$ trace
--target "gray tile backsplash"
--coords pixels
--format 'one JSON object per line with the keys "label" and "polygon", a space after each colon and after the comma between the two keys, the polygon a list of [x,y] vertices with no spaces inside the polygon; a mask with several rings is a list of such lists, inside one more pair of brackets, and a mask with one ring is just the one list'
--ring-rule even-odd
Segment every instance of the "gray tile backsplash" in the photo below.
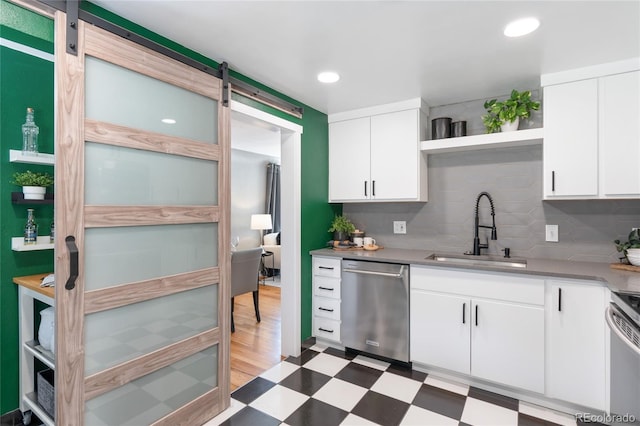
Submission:
{"label": "gray tile backsplash", "polygon": [[[612,241],[617,238],[625,240],[632,227],[640,227],[640,200],[604,200],[542,201],[542,146],[533,146],[429,155],[428,161],[429,203],[370,203],[344,204],[343,211],[358,227],[377,240],[378,245],[398,248],[429,249],[460,253],[472,249],[475,200],[481,191],[490,192],[495,204],[498,241],[489,241],[489,254],[500,255],[503,247],[510,247],[513,257],[564,259],[603,262],[617,262],[619,256]],[[559,225],[559,243],[545,242],[545,224]],[[480,224],[491,224],[489,204],[484,197],[480,204]],[[393,235],[393,220],[407,221],[407,235]],[[481,230],[481,240],[488,236],[489,230]],[[431,117],[437,117],[438,111],[431,110]]]}

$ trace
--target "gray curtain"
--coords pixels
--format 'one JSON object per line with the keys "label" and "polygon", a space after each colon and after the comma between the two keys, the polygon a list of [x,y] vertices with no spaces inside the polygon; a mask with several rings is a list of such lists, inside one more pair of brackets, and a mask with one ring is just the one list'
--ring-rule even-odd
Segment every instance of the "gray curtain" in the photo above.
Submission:
{"label": "gray curtain", "polygon": [[266,195],[266,202],[265,209],[266,213],[271,214],[273,226],[272,232],[280,232],[281,230],[280,197],[281,199],[280,188],[280,166],[274,163],[268,163],[267,168]]}

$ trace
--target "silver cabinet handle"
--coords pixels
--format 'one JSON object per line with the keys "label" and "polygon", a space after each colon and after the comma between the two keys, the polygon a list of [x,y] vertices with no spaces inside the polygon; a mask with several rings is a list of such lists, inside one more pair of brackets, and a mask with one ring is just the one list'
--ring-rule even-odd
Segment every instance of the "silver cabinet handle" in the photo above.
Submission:
{"label": "silver cabinet handle", "polygon": [[399,273],[391,273],[372,271],[355,269],[345,268],[344,267],[343,272],[347,272],[365,275],[369,275],[389,277],[398,278],[402,278],[405,265],[402,265]]}

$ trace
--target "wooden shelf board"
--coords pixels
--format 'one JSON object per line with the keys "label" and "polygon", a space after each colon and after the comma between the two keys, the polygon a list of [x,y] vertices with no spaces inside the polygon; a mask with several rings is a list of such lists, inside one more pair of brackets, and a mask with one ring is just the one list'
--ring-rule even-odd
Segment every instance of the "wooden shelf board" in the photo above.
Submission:
{"label": "wooden shelf board", "polygon": [[535,128],[510,132],[486,134],[444,139],[421,141],[421,151],[427,153],[439,153],[463,151],[498,148],[541,144],[544,134],[544,128]]}
{"label": "wooden shelf board", "polygon": [[53,154],[39,153],[32,155],[25,155],[19,150],[10,150],[10,162],[32,164],[51,165],[55,165],[55,158]]}
{"label": "wooden shelf board", "polygon": [[51,273],[42,273],[28,276],[13,277],[13,282],[17,285],[19,285],[41,294],[50,298],[54,300],[55,294],[55,287],[40,287],[43,278]]}

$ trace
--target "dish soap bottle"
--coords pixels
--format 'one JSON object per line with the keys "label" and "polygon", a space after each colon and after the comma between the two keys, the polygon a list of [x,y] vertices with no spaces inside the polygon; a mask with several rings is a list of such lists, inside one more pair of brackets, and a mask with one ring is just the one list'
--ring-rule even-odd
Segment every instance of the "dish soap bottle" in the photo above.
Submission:
{"label": "dish soap bottle", "polygon": [[34,209],[27,209],[28,215],[26,224],[24,230],[24,245],[32,245],[37,244],[38,230],[38,226],[35,220],[34,213]]}
{"label": "dish soap bottle", "polygon": [[22,150],[24,155],[38,155],[38,143],[39,127],[35,124],[34,119],[34,112],[33,108],[27,108],[26,121],[22,126],[23,142],[23,146]]}

